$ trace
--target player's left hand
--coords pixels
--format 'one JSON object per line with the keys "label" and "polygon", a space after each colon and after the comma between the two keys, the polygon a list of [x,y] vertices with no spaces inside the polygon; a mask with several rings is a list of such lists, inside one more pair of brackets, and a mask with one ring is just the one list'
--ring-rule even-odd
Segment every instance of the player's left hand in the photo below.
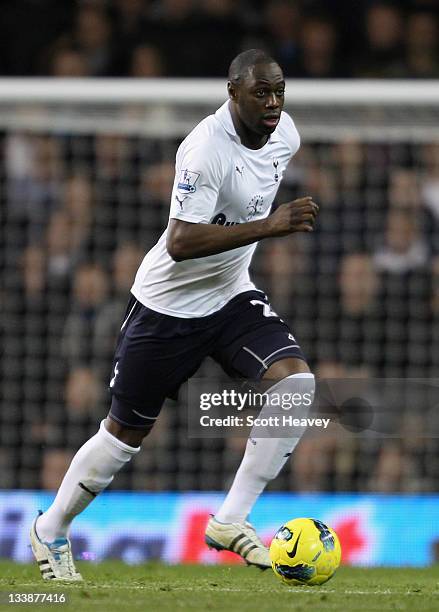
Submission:
{"label": "player's left hand", "polygon": [[274,213],[265,219],[269,227],[270,236],[285,236],[295,232],[306,232],[313,231],[315,220],[319,209],[318,205],[314,202],[310,196],[306,196],[293,201],[284,203],[278,206]]}

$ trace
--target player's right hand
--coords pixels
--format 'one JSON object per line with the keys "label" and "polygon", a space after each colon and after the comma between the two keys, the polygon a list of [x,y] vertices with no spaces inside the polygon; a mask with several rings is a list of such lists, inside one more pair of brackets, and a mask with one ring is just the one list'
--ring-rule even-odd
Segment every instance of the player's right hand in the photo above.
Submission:
{"label": "player's right hand", "polygon": [[280,205],[266,220],[269,225],[271,236],[285,236],[295,232],[306,232],[313,231],[315,221],[319,208],[317,204],[313,201],[311,196],[307,196]]}

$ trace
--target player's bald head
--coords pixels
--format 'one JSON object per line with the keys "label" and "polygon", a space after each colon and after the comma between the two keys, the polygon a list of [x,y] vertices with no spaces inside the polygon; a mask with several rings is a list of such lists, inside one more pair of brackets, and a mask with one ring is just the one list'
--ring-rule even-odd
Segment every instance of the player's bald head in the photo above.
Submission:
{"label": "player's bald head", "polygon": [[251,49],[241,53],[234,58],[230,65],[229,69],[228,78],[231,83],[236,86],[242,84],[249,75],[251,74],[254,67],[260,64],[274,64],[278,65],[277,63],[269,54],[262,50],[258,49]]}

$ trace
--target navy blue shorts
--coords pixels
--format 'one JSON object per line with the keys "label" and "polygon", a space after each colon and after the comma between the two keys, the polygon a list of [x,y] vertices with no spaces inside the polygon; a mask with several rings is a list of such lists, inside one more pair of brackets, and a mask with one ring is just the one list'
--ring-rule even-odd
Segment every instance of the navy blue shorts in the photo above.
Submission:
{"label": "navy blue shorts", "polygon": [[286,323],[273,312],[265,295],[259,291],[248,291],[238,295],[217,312],[209,316],[189,319],[172,317],[152,310],[143,305],[132,296],[129,302],[115,352],[110,389],[112,396],[110,415],[112,419],[130,428],[145,429],[153,425],[166,398],[177,398],[179,387],[195,374],[204,359],[209,355],[219,363],[225,372],[233,378],[259,380],[273,362],[288,357],[305,359],[299,346]]}

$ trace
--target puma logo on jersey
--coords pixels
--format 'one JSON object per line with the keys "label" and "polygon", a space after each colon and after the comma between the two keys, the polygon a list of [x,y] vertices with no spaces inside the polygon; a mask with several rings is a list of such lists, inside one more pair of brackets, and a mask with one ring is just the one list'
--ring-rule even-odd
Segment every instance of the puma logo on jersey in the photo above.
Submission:
{"label": "puma logo on jersey", "polygon": [[243,176],[243,172],[244,166],[239,167],[238,165],[235,165],[235,170],[242,176]]}
{"label": "puma logo on jersey", "polygon": [[180,209],[183,210],[183,203],[187,196],[185,196],[180,199],[177,194],[176,196],[175,194],[175,199],[176,199],[180,206]]}

